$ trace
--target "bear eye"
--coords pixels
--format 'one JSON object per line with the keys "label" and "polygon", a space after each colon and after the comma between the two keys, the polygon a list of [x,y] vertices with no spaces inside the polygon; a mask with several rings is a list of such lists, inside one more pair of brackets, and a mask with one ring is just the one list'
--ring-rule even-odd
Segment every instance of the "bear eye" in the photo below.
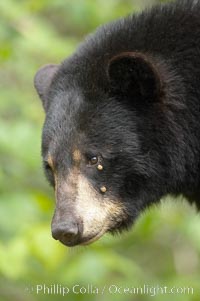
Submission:
{"label": "bear eye", "polygon": [[55,182],[54,175],[52,168],[47,161],[45,161],[43,162],[44,170],[45,174],[48,181],[49,181],[50,185],[54,187],[55,186]]}
{"label": "bear eye", "polygon": [[50,171],[52,171],[52,169],[48,162],[49,161],[44,161],[44,164],[43,162],[45,170]]}
{"label": "bear eye", "polygon": [[98,163],[98,157],[96,156],[94,156],[90,158],[89,163],[92,165],[94,165]]}

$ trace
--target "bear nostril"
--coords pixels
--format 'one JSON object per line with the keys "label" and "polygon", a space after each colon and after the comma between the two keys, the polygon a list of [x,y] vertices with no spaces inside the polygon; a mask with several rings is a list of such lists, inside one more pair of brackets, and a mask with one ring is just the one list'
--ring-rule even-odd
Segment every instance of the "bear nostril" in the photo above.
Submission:
{"label": "bear nostril", "polygon": [[77,237],[78,233],[78,225],[75,223],[59,223],[57,224],[53,224],[52,227],[52,237],[56,240],[60,240],[65,241],[70,243],[72,241]]}

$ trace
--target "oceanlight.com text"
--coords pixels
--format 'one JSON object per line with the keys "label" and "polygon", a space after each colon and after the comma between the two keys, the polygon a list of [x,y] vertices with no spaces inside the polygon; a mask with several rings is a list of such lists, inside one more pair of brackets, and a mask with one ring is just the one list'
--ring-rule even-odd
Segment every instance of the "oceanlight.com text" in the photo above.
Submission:
{"label": "oceanlight.com text", "polygon": [[84,285],[76,284],[70,286],[58,284],[52,284],[48,285],[44,284],[38,284],[34,286],[30,287],[26,287],[25,291],[28,293],[32,293],[38,295],[58,295],[65,296],[70,294],[81,295],[97,295],[101,294],[101,295],[105,294],[114,295],[148,295],[152,297],[160,295],[194,295],[194,291],[193,287],[185,287],[187,286],[180,287],[172,286],[174,287],[156,285],[154,286],[145,284],[137,287],[132,285],[128,286],[121,286],[116,284],[112,284],[101,286],[97,286],[92,284],[88,284]]}

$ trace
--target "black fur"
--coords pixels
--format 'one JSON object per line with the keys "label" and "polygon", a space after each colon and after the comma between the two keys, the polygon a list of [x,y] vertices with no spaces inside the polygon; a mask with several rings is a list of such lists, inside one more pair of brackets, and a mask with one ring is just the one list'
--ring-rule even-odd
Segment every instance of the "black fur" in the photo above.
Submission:
{"label": "black fur", "polygon": [[140,14],[121,19],[101,27],[84,41],[73,55],[61,64],[54,75],[45,98],[46,119],[43,132],[43,155],[44,159],[50,151],[55,161],[55,168],[64,179],[73,165],[72,158],[72,150],[75,145],[87,158],[97,154],[102,158],[104,166],[103,172],[99,174],[95,169],[87,169],[83,162],[80,168],[82,173],[87,177],[97,191],[102,184],[108,188],[107,194],[122,200],[128,212],[128,216],[120,226],[113,225],[109,230],[113,231],[128,226],[143,209],[152,203],[157,202],[167,194],[177,195],[182,194],[200,205],[200,64],[200,1],[180,1],[170,4],[157,6]]}

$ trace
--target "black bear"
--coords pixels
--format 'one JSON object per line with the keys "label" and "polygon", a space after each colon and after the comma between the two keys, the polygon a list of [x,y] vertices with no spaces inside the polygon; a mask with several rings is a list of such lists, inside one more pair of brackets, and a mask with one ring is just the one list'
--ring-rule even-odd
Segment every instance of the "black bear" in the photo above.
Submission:
{"label": "black bear", "polygon": [[56,207],[52,223],[52,236],[67,246],[92,243],[106,232],[114,233],[129,227],[141,211],[167,194],[177,195],[181,194],[200,205],[200,1],[182,1],[156,6],[139,14],[126,17],[101,27],[84,41],[73,55],[65,60],[59,65],[48,65],[40,69],[35,76],[35,86],[41,99],[46,113],[42,141],[42,152],[45,172],[50,183],[55,189]]}

